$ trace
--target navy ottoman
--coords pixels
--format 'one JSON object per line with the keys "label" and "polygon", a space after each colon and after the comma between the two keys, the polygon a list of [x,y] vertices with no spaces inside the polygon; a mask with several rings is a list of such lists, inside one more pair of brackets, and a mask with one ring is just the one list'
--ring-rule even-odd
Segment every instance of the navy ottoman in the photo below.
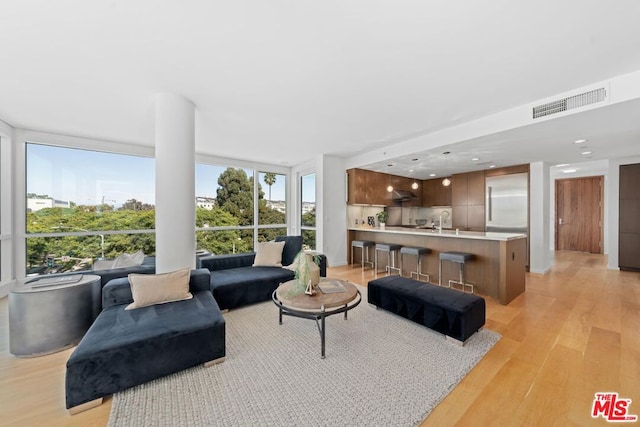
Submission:
{"label": "navy ottoman", "polygon": [[482,297],[399,276],[388,276],[368,282],[368,299],[369,303],[432,329],[458,341],[462,344],[485,324],[485,301]]}

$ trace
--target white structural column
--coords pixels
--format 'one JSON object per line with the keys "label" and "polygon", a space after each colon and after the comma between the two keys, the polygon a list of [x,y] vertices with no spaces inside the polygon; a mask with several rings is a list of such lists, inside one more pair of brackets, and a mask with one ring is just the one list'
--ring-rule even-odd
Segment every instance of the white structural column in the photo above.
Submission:
{"label": "white structural column", "polygon": [[549,189],[550,171],[549,164],[542,162],[530,163],[530,230],[529,237],[530,259],[530,272],[544,274],[551,268],[553,255],[550,246],[550,217],[549,210],[551,193]]}
{"label": "white structural column", "polygon": [[327,256],[328,265],[335,266],[345,265],[347,256],[346,241],[347,218],[346,207],[346,182],[344,160],[338,157],[326,155],[320,155],[316,161],[316,192],[317,196],[316,215],[316,248]]}
{"label": "white structural column", "polygon": [[155,126],[156,200],[155,218],[156,222],[156,271],[159,273],[171,271],[182,268],[195,268],[195,109],[193,103],[181,96],[168,93],[163,93],[156,96]]}

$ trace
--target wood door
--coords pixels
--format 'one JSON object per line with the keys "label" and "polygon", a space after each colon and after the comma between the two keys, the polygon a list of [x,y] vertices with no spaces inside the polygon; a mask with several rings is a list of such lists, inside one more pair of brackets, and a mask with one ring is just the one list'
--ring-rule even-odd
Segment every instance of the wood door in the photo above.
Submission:
{"label": "wood door", "polygon": [[562,250],[597,253],[602,253],[602,224],[603,176],[556,180],[556,211],[555,220],[556,250]]}

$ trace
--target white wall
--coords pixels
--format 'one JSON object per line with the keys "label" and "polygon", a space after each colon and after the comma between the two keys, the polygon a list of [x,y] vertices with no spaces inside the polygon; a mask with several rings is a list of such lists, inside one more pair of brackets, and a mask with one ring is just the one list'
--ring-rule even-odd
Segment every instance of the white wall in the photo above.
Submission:
{"label": "white wall", "polygon": [[13,128],[6,123],[0,120],[0,215],[0,245],[3,256],[0,258],[1,266],[0,289],[0,298],[6,296],[12,287],[15,277],[13,265],[13,212],[11,208],[12,204],[6,201],[12,200],[13,182],[12,174],[13,170],[12,161],[13,156],[12,151],[12,144]]}
{"label": "white wall", "polygon": [[613,159],[609,161],[609,167],[608,180],[606,190],[609,194],[609,216],[608,220],[609,240],[608,268],[618,270],[619,250],[619,238],[618,234],[619,230],[619,165],[640,163],[640,156],[635,157],[620,159]]}
{"label": "white wall", "polygon": [[317,249],[327,256],[328,265],[332,267],[346,265],[347,260],[346,243],[347,238],[346,205],[346,172],[343,159],[335,156],[323,155],[318,157],[316,169],[316,191],[317,197],[316,206],[317,218],[322,218],[317,225]]}
{"label": "white wall", "polygon": [[553,254],[549,244],[549,229],[551,220],[548,214],[550,197],[549,184],[550,179],[549,168],[549,164],[542,162],[530,163],[530,194],[529,199],[530,219],[529,230],[530,272],[543,274],[549,271],[553,262]]}

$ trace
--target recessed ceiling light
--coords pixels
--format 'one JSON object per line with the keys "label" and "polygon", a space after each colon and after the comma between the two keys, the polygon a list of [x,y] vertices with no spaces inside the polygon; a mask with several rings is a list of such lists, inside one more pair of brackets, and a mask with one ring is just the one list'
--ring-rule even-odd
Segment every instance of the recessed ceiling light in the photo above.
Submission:
{"label": "recessed ceiling light", "polygon": [[564,163],[555,165],[557,167],[565,167],[570,165],[566,163]]}
{"label": "recessed ceiling light", "polygon": [[410,169],[407,171],[411,172],[414,172],[414,169]]}
{"label": "recessed ceiling light", "polygon": [[495,165],[490,165],[489,168],[494,168],[497,166]]}
{"label": "recessed ceiling light", "polygon": [[568,174],[571,173],[575,173],[576,171],[576,169],[566,169],[562,170],[562,173]]}
{"label": "recessed ceiling light", "polygon": [[574,143],[577,144],[583,143],[587,141],[586,139],[577,139],[579,140],[575,140]]}
{"label": "recessed ceiling light", "polygon": [[585,151],[580,154],[584,155],[588,155],[593,153],[590,151]]}
{"label": "recessed ceiling light", "polygon": [[470,160],[474,161],[478,161],[479,159],[480,158],[475,157]]}
{"label": "recessed ceiling light", "polygon": [[437,175],[434,173],[430,173],[429,175],[430,177],[434,177]]}

